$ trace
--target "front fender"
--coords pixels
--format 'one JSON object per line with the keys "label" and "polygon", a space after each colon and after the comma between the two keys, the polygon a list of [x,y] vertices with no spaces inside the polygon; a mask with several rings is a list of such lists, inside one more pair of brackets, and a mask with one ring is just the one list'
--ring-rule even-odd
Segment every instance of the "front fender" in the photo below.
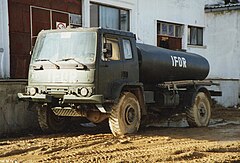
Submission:
{"label": "front fender", "polygon": [[122,92],[130,92],[134,94],[138,99],[142,110],[142,115],[146,115],[147,113],[147,111],[145,105],[145,98],[143,94],[144,90],[143,88],[143,84],[141,83],[131,82],[133,83],[121,82],[117,81],[119,82],[115,82],[112,86],[111,92],[112,94],[112,101],[115,103],[117,103],[120,97]]}
{"label": "front fender", "polygon": [[129,91],[124,89],[129,89],[138,87],[142,87],[142,83],[131,82],[131,83],[123,81],[116,81],[118,82],[113,82],[111,88],[111,98],[113,99],[110,99],[116,102],[119,98],[121,94],[121,93],[123,90],[127,91]]}

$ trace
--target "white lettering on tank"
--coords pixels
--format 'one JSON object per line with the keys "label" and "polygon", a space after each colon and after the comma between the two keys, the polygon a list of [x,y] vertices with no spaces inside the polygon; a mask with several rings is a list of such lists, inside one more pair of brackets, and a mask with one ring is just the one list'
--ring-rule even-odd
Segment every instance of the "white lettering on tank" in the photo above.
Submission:
{"label": "white lettering on tank", "polygon": [[187,68],[187,60],[183,57],[171,56],[172,66],[175,67]]}
{"label": "white lettering on tank", "polygon": [[174,61],[172,56],[171,55],[172,65],[173,67],[174,65]]}
{"label": "white lettering on tank", "polygon": [[179,67],[182,67],[183,63],[182,65],[183,62],[181,58],[179,56],[178,59]]}
{"label": "white lettering on tank", "polygon": [[177,67],[178,61],[178,60],[176,56],[173,56],[175,64],[174,63],[175,67]]}
{"label": "white lettering on tank", "polygon": [[184,68],[187,68],[187,64],[186,59],[182,57],[183,65]]}

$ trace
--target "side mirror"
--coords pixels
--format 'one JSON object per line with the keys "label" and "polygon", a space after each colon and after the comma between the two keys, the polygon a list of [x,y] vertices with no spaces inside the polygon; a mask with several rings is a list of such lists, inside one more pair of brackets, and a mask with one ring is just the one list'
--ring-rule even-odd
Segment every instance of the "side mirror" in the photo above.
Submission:
{"label": "side mirror", "polygon": [[104,43],[104,49],[103,50],[104,58],[107,58],[108,59],[112,57],[112,44],[110,43]]}

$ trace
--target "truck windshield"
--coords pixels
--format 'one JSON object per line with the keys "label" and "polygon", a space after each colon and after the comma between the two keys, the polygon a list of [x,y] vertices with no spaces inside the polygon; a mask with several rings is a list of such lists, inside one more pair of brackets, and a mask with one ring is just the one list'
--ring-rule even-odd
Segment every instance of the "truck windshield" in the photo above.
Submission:
{"label": "truck windshield", "polygon": [[51,32],[53,33],[48,33],[44,34],[38,38],[38,39],[35,46],[32,58],[32,62],[35,62],[41,60],[49,60],[52,62],[54,62],[68,58],[73,58],[78,61],[85,64],[90,64],[94,62],[95,61],[96,45],[96,37],[97,37],[95,32]]}

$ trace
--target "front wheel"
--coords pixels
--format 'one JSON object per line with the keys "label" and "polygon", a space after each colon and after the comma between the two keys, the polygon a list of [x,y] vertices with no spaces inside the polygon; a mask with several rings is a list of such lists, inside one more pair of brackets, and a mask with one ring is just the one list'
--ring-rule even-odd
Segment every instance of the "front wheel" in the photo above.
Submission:
{"label": "front wheel", "polygon": [[211,109],[210,100],[207,95],[203,92],[198,92],[194,100],[193,106],[189,108],[186,113],[187,113],[187,121],[190,127],[201,127],[208,126],[210,120],[211,114]]}
{"label": "front wheel", "polygon": [[140,124],[141,116],[141,112],[140,105],[137,98],[134,94],[127,92],[126,92],[121,95],[121,96],[118,103],[113,106],[111,114],[109,120],[109,125],[112,132],[114,136],[129,134],[131,134],[137,132],[139,128]]}
{"label": "front wheel", "polygon": [[60,117],[54,114],[52,110],[52,109],[47,106],[43,106],[43,107],[38,108],[38,122],[40,126],[40,127],[44,132],[49,133],[55,133],[64,131],[67,127],[68,123],[68,117]]}

